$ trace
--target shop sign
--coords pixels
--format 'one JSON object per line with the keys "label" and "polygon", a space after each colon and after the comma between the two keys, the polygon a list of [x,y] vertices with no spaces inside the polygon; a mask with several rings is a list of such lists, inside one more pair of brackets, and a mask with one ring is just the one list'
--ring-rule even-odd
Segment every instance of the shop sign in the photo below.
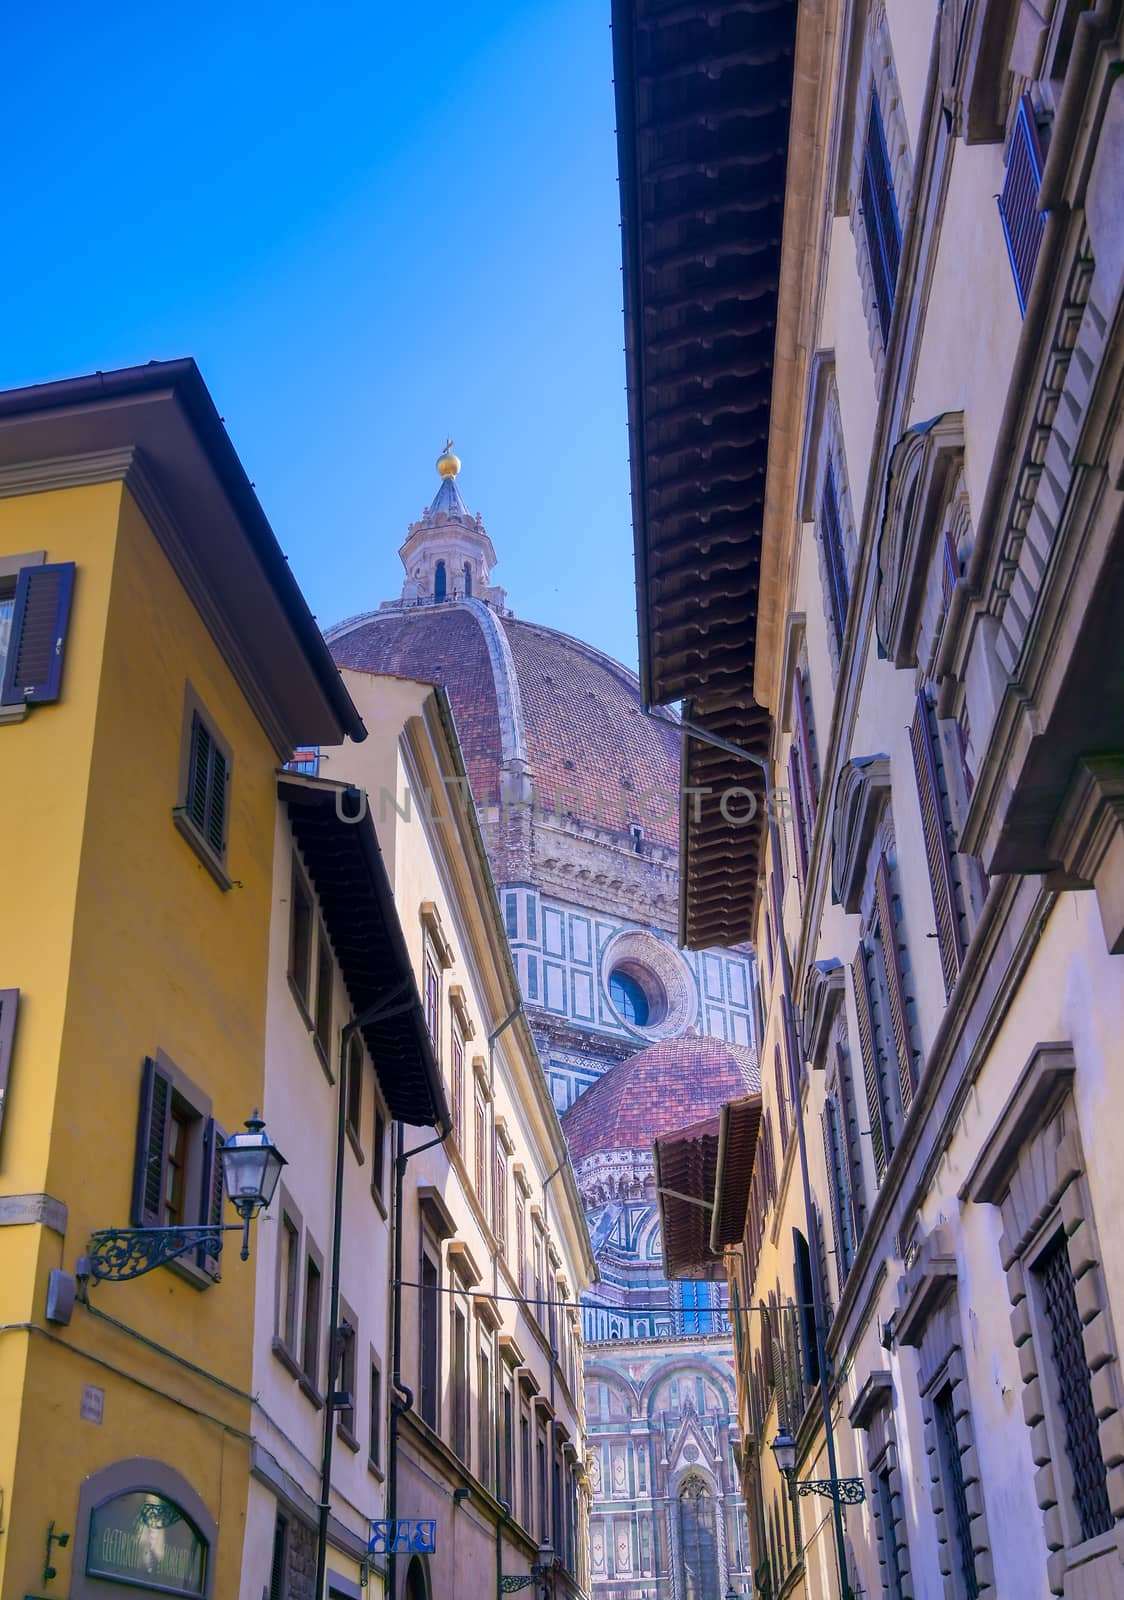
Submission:
{"label": "shop sign", "polygon": [[184,1511],[172,1501],[151,1491],[130,1491],[104,1502],[92,1511],[85,1572],[92,1577],[122,1580],[175,1596],[204,1596],[209,1551],[207,1542]]}
{"label": "shop sign", "polygon": [[436,1549],[436,1520],[399,1519],[372,1522],[368,1550],[370,1555],[403,1554],[433,1554]]}

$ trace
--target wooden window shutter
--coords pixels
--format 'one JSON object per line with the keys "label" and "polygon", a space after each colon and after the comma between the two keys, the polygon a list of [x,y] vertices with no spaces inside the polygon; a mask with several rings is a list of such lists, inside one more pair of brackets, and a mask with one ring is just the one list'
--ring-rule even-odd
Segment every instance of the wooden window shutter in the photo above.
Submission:
{"label": "wooden window shutter", "polygon": [[783,1152],[788,1144],[788,1109],[784,1070],[780,1043],[775,1045],[774,1065],[776,1090],[778,1106],[778,1119],[780,1143]]}
{"label": "wooden window shutter", "polygon": [[163,1192],[172,1097],[171,1077],[152,1058],[146,1058],[143,1071],[138,1129],[132,1214],[133,1225],[140,1227],[160,1227],[163,1217]]}
{"label": "wooden window shutter", "polygon": [[831,1213],[839,1286],[841,1291],[854,1260],[855,1248],[855,1234],[840,1107],[834,1095],[828,1095],[825,1100],[822,1122],[825,1159],[831,1202]]}
{"label": "wooden window shutter", "polygon": [[793,812],[794,830],[800,885],[803,890],[806,884],[808,867],[808,841],[809,833],[805,801],[802,790],[802,775],[800,769],[796,744],[794,742],[789,751],[789,781]]}
{"label": "wooden window shutter", "polygon": [[880,1088],[872,1000],[866,965],[865,945],[861,942],[852,966],[852,979],[856,1003],[864,1080],[868,1109],[873,1153],[877,1183],[881,1184],[886,1172],[889,1143]]}
{"label": "wooden window shutter", "polygon": [[817,789],[811,743],[811,735],[805,699],[804,674],[798,669],[794,676],[793,695],[793,720],[799,757],[804,778],[804,788],[810,833],[814,823],[817,804]]}
{"label": "wooden window shutter", "polygon": [[883,343],[888,343],[900,257],[901,233],[877,89],[872,88],[863,157],[860,201]]}
{"label": "wooden window shutter", "polygon": [[193,715],[186,810],[191,822],[214,854],[220,857],[225,855],[229,772],[227,760],[202,718],[196,711]]}
{"label": "wooden window shutter", "polygon": [[[222,1227],[224,1210],[224,1195],[221,1153],[226,1135],[213,1118],[208,1120],[204,1134],[203,1173],[201,1192],[200,1224],[217,1227]],[[200,1267],[217,1281],[221,1278],[221,1256],[200,1249],[198,1258]]]}
{"label": "wooden window shutter", "polygon": [[882,853],[877,866],[875,887],[881,927],[881,940],[886,970],[891,1020],[897,1057],[903,1116],[908,1114],[916,1082],[913,1048],[908,1019],[906,995],[887,857]]}
{"label": "wooden window shutter", "polygon": [[964,954],[941,785],[939,759],[932,735],[929,704],[923,690],[918,693],[910,737],[920,805],[927,860],[946,998],[951,994]]}
{"label": "wooden window shutter", "polygon": [[1024,95],[1020,102],[1012,135],[1003,189],[998,198],[999,210],[1021,313],[1025,314],[1038,256],[1045,230],[1046,214],[1038,208],[1038,197],[1042,178],[1043,158],[1033,106],[1028,96]]}
{"label": "wooden window shutter", "polygon": [[19,993],[17,989],[0,989],[0,1131],[2,1129],[14,1043],[14,1039]]}
{"label": "wooden window shutter", "polygon": [[0,704],[52,702],[58,700],[75,572],[75,563],[61,563],[22,568],[18,576],[5,672],[0,693]]}
{"label": "wooden window shutter", "polygon": [[829,602],[837,649],[841,651],[845,633],[849,596],[843,536],[833,465],[829,460],[826,471],[821,509],[821,526],[829,588]]}

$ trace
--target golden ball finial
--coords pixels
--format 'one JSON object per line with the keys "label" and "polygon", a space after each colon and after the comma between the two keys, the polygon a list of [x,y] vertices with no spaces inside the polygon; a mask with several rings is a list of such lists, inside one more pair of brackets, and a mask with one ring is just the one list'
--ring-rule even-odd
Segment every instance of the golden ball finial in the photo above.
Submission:
{"label": "golden ball finial", "polygon": [[453,441],[450,437],[446,442],[444,451],[435,464],[441,478],[455,478],[461,468],[461,462],[459,458],[453,451]]}

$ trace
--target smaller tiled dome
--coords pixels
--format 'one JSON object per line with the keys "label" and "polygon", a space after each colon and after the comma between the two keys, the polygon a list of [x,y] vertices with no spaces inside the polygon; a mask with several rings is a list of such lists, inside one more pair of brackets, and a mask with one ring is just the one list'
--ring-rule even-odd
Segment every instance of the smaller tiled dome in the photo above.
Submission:
{"label": "smaller tiled dome", "polygon": [[596,1152],[646,1150],[658,1136],[715,1115],[724,1104],[760,1090],[757,1056],[752,1049],[709,1038],[695,1036],[659,1041],[614,1066],[582,1094],[561,1120],[573,1162],[577,1163]]}

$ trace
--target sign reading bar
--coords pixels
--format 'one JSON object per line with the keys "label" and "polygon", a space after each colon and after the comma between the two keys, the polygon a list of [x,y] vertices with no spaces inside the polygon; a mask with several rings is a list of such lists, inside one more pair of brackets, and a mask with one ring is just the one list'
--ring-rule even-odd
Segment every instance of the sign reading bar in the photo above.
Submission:
{"label": "sign reading bar", "polygon": [[368,1550],[370,1555],[403,1554],[433,1554],[436,1549],[436,1520],[399,1519],[372,1522]]}
{"label": "sign reading bar", "polygon": [[208,1548],[205,1540],[181,1508],[155,1492],[133,1491],[112,1498],[92,1510],[86,1564],[86,1574],[100,1578],[117,1579],[178,1596],[201,1596],[205,1594]]}

